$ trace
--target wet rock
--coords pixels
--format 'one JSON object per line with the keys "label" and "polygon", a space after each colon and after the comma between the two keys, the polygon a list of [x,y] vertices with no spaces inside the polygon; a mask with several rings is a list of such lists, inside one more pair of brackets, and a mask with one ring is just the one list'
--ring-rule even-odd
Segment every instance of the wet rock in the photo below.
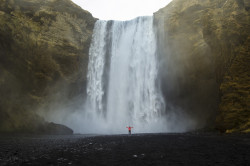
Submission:
{"label": "wet rock", "polygon": [[[95,21],[91,14],[73,3],[69,0],[49,0],[41,1],[33,0],[29,1],[23,0],[12,0],[10,1],[0,0],[0,92],[1,96],[0,105],[0,132],[6,132],[35,133],[42,126],[45,120],[37,115],[38,108],[47,112],[55,110],[47,110],[53,97],[53,102],[57,102],[61,106],[67,104],[68,98],[73,98],[84,93],[84,87],[86,84],[88,57],[88,51]],[[51,124],[45,125],[51,130],[60,133],[72,133],[69,129]]]}
{"label": "wet rock", "polygon": [[50,123],[48,123],[47,126],[46,124],[44,129],[46,130],[44,132],[47,134],[57,134],[61,135],[61,134],[65,135],[69,135],[73,134],[73,130],[69,128],[66,126],[60,124],[56,124],[52,122]]}
{"label": "wet rock", "polygon": [[250,132],[250,92],[250,64],[249,49],[250,41],[249,37],[250,31],[250,25],[248,24],[250,17],[249,10],[249,1],[237,0],[222,0],[218,1],[204,0],[173,0],[169,5],[154,14],[156,19],[155,24],[160,26],[160,34],[158,34],[161,39],[159,43],[159,48],[163,49],[161,60],[162,64],[160,70],[162,77],[162,87],[165,98],[169,103],[174,103],[172,107],[179,109],[197,123],[197,128],[207,127],[212,128],[214,127],[223,132]]}
{"label": "wet rock", "polygon": [[[86,138],[84,135],[75,139],[73,135],[69,136],[59,135],[61,136],[45,136],[19,137],[19,146],[18,153],[16,156],[12,156],[1,155],[0,165],[108,165],[114,165],[114,163],[119,163],[119,165],[181,165],[199,165],[201,162],[204,165],[249,165],[250,161],[249,156],[249,135],[223,135],[213,134],[155,134],[154,135],[148,134],[126,137],[121,135],[98,136],[91,139]],[[12,138],[8,137],[0,138],[0,147],[3,147],[7,143],[11,154],[16,153],[16,147],[14,143],[17,139],[16,137]],[[95,148],[90,148],[85,152],[80,145],[84,143],[88,145],[94,142],[98,145],[105,143],[105,148],[101,151]],[[4,149],[0,148],[0,154],[5,153]],[[180,138],[185,138],[186,142],[177,140]],[[29,151],[35,148],[40,150],[32,152]],[[122,143],[121,139],[125,139],[125,143]],[[63,150],[68,149],[67,152]]]}

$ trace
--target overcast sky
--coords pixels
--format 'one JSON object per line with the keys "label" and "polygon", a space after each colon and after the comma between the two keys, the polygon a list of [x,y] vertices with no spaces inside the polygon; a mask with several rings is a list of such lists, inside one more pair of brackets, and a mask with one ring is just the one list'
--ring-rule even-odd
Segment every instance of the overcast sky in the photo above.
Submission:
{"label": "overcast sky", "polygon": [[138,16],[152,15],[153,13],[157,11],[161,8],[166,6],[172,0],[71,0],[75,3],[91,13],[94,17],[104,20],[127,20],[132,19]]}

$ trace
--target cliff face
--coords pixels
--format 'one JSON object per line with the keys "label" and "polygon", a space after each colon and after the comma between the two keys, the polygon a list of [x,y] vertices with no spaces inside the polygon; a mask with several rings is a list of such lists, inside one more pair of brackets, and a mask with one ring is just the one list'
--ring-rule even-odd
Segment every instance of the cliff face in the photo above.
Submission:
{"label": "cliff face", "polygon": [[63,104],[67,99],[71,99],[83,93],[86,82],[86,78],[88,58],[88,51],[91,39],[93,27],[96,20],[89,12],[83,10],[74,4],[69,0],[0,0],[0,92],[1,96],[0,105],[0,131],[33,131],[46,122],[34,112],[38,106],[47,104],[44,102],[49,102],[48,97],[54,94]]}
{"label": "cliff face", "polygon": [[214,123],[213,119],[216,119],[215,126],[219,130],[228,132],[237,131],[245,132],[249,131],[250,125],[250,52],[249,53],[250,45],[249,41],[250,39],[250,17],[249,13],[250,7],[250,3],[245,0],[173,0],[168,6],[158,11],[155,15],[158,24],[162,23],[165,35],[162,40],[168,45],[163,47],[165,53],[163,57],[162,72],[163,81],[162,85],[164,94],[167,101],[171,101],[176,106],[188,112],[201,126],[208,122]]}
{"label": "cliff face", "polygon": [[[198,127],[212,126],[222,131],[233,132],[249,132],[250,124],[250,35],[249,15],[250,3],[246,0],[173,0],[168,6],[155,13],[156,23],[159,30],[159,39],[158,43],[161,56],[160,76],[162,77],[162,90],[167,103],[168,110],[178,111],[196,122]],[[23,132],[34,132],[38,131],[52,133],[56,131],[60,133],[66,132],[71,134],[72,130],[50,123],[46,123],[37,113],[37,108],[43,106],[41,111],[48,111],[50,104],[54,102],[63,107],[85,92],[88,58],[88,51],[95,21],[91,14],[75,5],[69,0],[0,0],[0,127],[0,132],[18,131]]]}

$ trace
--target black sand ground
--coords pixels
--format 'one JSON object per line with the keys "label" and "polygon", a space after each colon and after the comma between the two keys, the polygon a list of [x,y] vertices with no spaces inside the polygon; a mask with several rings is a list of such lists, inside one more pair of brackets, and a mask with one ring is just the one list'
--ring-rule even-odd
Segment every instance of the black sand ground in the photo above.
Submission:
{"label": "black sand ground", "polygon": [[210,166],[218,165],[249,166],[250,164],[250,135],[229,135],[207,134],[197,134],[193,133],[191,134],[136,134],[131,136],[125,135],[99,136],[86,136],[82,135],[64,136],[20,136],[16,137],[10,136],[0,136],[0,165],[84,165],[128,165],[159,165],[174,166],[178,165],[203,166],[203,165]]}

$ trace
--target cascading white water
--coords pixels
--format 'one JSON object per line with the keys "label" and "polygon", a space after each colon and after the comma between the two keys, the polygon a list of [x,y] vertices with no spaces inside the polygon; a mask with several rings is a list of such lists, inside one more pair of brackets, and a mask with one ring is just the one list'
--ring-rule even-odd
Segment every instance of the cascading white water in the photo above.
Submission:
{"label": "cascading white water", "polygon": [[85,124],[91,126],[91,133],[126,133],[126,126],[133,126],[135,132],[164,132],[167,128],[164,115],[165,105],[163,98],[157,84],[158,67],[157,56],[156,36],[153,24],[153,17],[140,17],[130,21],[104,21],[100,20],[96,22],[89,55],[87,94],[87,101],[85,111]]}

